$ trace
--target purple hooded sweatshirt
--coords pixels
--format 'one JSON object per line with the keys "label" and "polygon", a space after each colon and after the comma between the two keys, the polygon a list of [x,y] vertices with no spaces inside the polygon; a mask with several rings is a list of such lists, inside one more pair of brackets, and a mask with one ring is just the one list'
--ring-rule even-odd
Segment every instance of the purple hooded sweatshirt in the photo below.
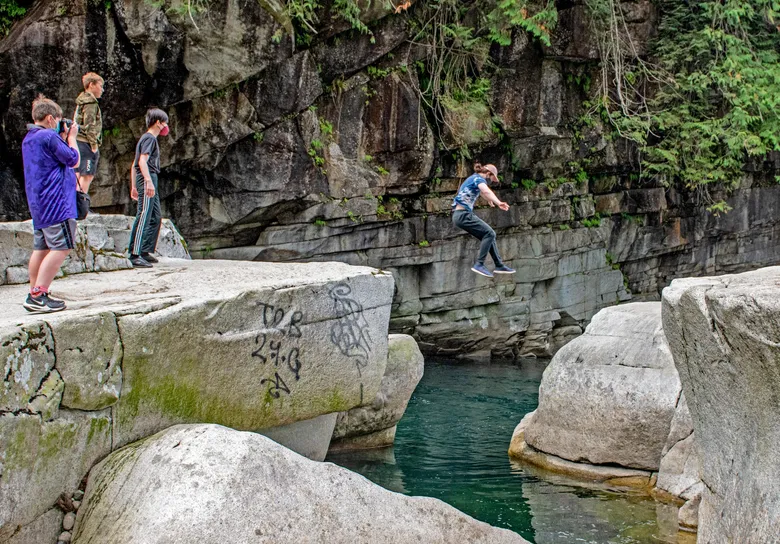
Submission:
{"label": "purple hooded sweatshirt", "polygon": [[77,152],[69,147],[54,130],[48,129],[35,125],[28,125],[28,132],[22,143],[22,151],[26,194],[34,229],[42,229],[77,217],[76,196],[76,177],[73,168],[78,164],[79,156]]}

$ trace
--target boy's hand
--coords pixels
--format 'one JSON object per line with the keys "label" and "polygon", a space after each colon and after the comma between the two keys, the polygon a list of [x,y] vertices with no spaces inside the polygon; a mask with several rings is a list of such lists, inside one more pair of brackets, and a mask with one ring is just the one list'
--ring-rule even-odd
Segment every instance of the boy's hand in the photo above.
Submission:
{"label": "boy's hand", "polygon": [[145,195],[150,198],[154,197],[155,193],[154,185],[153,184],[151,180],[147,180],[145,183]]}
{"label": "boy's hand", "polygon": [[508,211],[510,207],[508,203],[502,201],[502,202],[499,203],[499,208],[504,211]]}
{"label": "boy's hand", "polygon": [[132,200],[137,201],[139,197],[137,189],[137,188],[134,183],[131,187],[131,189],[130,196]]}

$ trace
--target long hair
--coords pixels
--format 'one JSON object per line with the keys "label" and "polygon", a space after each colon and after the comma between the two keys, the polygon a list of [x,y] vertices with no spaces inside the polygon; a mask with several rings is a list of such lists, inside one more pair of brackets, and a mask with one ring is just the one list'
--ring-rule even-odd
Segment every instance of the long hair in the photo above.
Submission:
{"label": "long hair", "polygon": [[498,170],[494,165],[490,164],[483,166],[481,163],[477,162],[474,165],[474,172],[484,177],[488,174],[493,174],[498,180]]}

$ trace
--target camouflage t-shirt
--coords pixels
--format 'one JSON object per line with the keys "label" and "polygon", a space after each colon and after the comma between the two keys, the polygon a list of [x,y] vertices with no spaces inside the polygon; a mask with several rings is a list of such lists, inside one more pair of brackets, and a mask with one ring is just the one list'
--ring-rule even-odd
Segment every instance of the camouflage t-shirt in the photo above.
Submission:
{"label": "camouflage t-shirt", "polygon": [[479,184],[487,184],[487,181],[482,177],[477,174],[474,174],[467,178],[461,185],[456,196],[453,198],[452,208],[455,208],[459,204],[465,207],[469,210],[473,210],[474,205],[480,193]]}

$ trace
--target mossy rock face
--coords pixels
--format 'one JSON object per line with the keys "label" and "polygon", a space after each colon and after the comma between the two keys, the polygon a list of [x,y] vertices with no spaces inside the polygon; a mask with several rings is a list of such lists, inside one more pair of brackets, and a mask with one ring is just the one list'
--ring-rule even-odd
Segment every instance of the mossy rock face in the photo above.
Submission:
{"label": "mossy rock face", "polygon": [[65,388],[61,405],[69,408],[92,411],[105,408],[115,403],[119,398],[122,380],[121,363],[123,351],[115,316],[110,311],[99,314],[71,319],[53,321],[51,325],[56,340],[56,350],[57,368],[65,381]]}
{"label": "mossy rock face", "polygon": [[361,275],[344,280],[280,290],[260,290],[237,293],[228,289],[221,297],[181,304],[158,312],[120,317],[119,326],[124,347],[122,395],[116,407],[116,445],[126,444],[177,423],[215,423],[242,430],[257,430],[309,419],[327,413],[347,410],[376,395],[387,363],[387,333],[393,279],[389,276]]}
{"label": "mossy rock face", "polygon": [[49,510],[62,492],[72,492],[77,489],[80,481],[94,463],[109,453],[111,449],[111,417],[108,411],[87,413],[60,410],[57,418],[44,423],[38,415],[18,414],[0,414],[0,450],[3,454],[2,475],[0,479],[0,512],[4,513],[0,521],[0,535],[10,529],[12,533],[15,527],[28,525]]}
{"label": "mossy rock face", "polygon": [[55,359],[54,348],[51,332],[46,323],[39,322],[20,327],[7,327],[0,329],[0,360],[3,365],[3,379],[0,385],[0,411],[15,412],[26,409],[28,404],[36,394],[41,383],[54,366]]}

